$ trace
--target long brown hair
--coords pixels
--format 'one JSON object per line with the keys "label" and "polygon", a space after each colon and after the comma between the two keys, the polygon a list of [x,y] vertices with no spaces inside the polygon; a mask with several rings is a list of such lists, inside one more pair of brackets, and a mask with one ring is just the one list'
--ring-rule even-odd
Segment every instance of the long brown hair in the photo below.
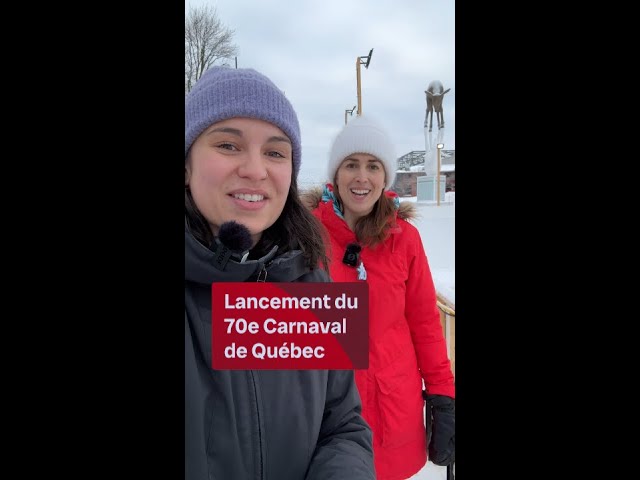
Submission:
{"label": "long brown hair", "polygon": [[[358,219],[355,224],[354,231],[357,241],[366,246],[374,247],[378,244],[383,242],[388,238],[390,229],[396,227],[395,216],[396,209],[392,198],[387,197],[384,190],[380,197],[375,203],[371,212],[367,215]],[[337,188],[334,188],[334,194],[342,206],[344,205]],[[337,184],[334,178],[334,186]]]}
{"label": "long brown hair", "polygon": [[[290,251],[298,249],[302,251],[307,266],[312,269],[321,267],[328,269],[329,260],[326,254],[325,245],[326,236],[324,229],[320,223],[301,202],[298,191],[297,180],[292,171],[292,179],[285,205],[282,212],[274,224],[263,232],[260,240],[251,251],[251,258],[258,258],[267,253],[274,245],[278,245],[277,255]],[[188,227],[196,239],[209,248],[215,239],[208,222],[195,205],[189,187],[185,185],[185,216]]]}

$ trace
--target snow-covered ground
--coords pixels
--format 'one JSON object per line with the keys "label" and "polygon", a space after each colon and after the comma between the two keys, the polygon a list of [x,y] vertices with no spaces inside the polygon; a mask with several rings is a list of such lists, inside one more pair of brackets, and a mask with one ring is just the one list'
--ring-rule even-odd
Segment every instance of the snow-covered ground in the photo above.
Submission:
{"label": "snow-covered ground", "polygon": [[428,461],[425,467],[419,471],[416,475],[409,478],[412,480],[446,480],[447,476],[446,467],[435,466],[432,462]]}
{"label": "snow-covered ground", "polygon": [[441,202],[440,207],[433,202],[417,202],[415,197],[402,197],[400,201],[414,202],[418,211],[418,217],[412,222],[419,231],[421,236],[437,291],[452,304],[455,305],[455,205],[450,202]]}

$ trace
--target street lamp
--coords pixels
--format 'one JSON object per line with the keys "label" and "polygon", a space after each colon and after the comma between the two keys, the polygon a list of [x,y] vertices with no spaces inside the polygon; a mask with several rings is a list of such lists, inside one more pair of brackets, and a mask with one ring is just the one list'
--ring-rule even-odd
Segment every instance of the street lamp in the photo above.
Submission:
{"label": "street lamp", "polygon": [[361,115],[362,111],[361,102],[361,86],[360,65],[364,64],[367,70],[371,60],[373,50],[372,48],[367,56],[360,56],[356,58],[357,85],[357,93],[358,107],[357,116]]}
{"label": "street lamp", "polygon": [[441,151],[445,144],[441,143],[437,143],[437,175],[436,179],[437,185],[437,206],[440,206],[440,183],[441,161]]}
{"label": "street lamp", "polygon": [[345,109],[345,126],[347,123],[347,113],[349,113],[352,117],[353,112],[356,108],[356,106],[354,106],[351,110],[347,109]]}

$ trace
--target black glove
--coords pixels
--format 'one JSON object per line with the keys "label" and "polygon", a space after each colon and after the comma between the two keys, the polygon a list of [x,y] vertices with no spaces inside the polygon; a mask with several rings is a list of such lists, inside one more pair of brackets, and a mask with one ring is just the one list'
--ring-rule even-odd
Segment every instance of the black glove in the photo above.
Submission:
{"label": "black glove", "polygon": [[427,430],[427,439],[429,460],[436,465],[441,466],[447,466],[455,461],[455,399],[441,395],[426,395],[426,413],[427,423],[431,422],[430,424],[431,428]]}

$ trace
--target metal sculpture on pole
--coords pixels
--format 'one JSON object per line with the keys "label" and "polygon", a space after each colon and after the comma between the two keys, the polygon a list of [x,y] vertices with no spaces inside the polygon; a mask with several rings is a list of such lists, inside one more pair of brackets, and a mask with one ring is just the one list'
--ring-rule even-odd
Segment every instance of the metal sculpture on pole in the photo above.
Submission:
{"label": "metal sculpture on pole", "polygon": [[444,128],[444,120],[442,102],[445,94],[450,91],[450,88],[445,90],[441,82],[437,80],[430,82],[425,92],[427,105],[424,126],[425,127],[429,126],[429,132],[432,132],[433,114],[435,110],[436,113],[438,129]]}

